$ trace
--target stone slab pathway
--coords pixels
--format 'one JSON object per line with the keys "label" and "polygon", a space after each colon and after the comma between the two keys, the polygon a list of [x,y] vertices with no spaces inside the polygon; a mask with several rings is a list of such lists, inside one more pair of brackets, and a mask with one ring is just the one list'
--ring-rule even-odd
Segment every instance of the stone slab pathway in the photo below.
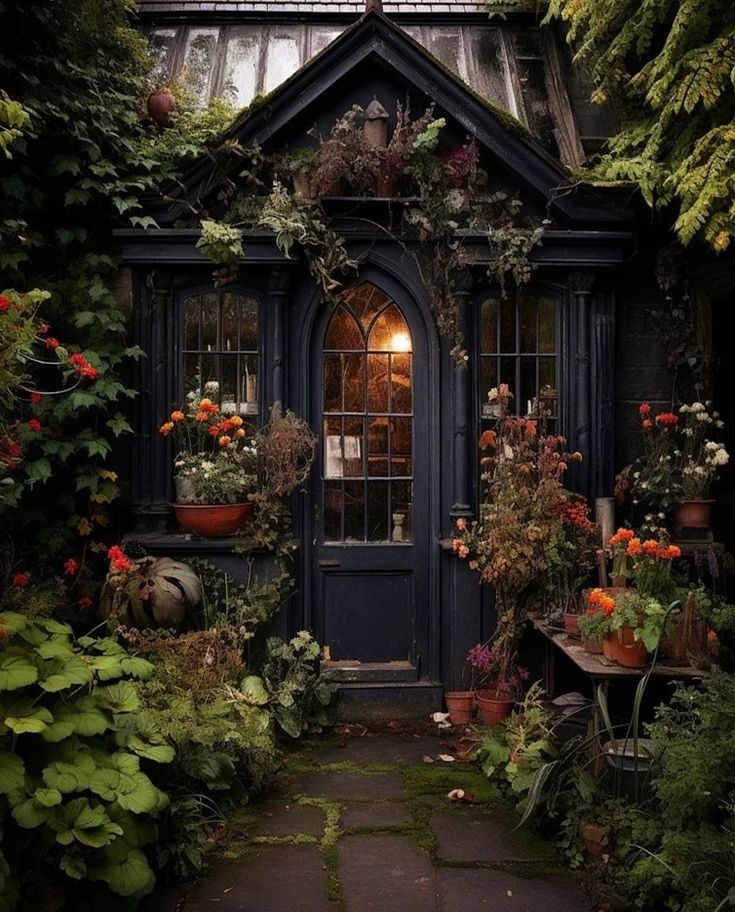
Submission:
{"label": "stone slab pathway", "polygon": [[[488,909],[492,912],[589,912],[590,906],[550,845],[524,830],[514,830],[517,820],[488,781],[470,764],[442,762],[438,756],[449,751],[437,734],[373,734],[358,726],[324,742],[304,746],[289,757],[282,777],[268,799],[232,816],[228,836],[215,846],[210,866],[184,897],[154,905],[156,912],[460,912]],[[447,799],[449,789],[460,787],[472,796],[472,801],[458,804]]]}

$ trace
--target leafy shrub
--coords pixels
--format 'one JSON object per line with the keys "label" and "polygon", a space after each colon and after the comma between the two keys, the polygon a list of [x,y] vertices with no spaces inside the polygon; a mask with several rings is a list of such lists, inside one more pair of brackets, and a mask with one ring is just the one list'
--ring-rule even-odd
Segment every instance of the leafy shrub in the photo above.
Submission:
{"label": "leafy shrub", "polygon": [[155,876],[143,849],[157,837],[155,819],[169,800],[141,768],[141,762],[169,763],[174,753],[155,730],[143,735],[134,720],[141,706],[133,679],[144,680],[154,669],[144,658],[128,654],[115,640],[84,637],[74,642],[71,628],[50,619],[30,619],[9,611],[1,617],[0,636],[8,642],[0,654],[0,819],[4,839],[0,856],[0,907],[11,910],[23,901],[23,908],[41,908],[48,897],[61,889],[69,899],[65,908],[80,910],[84,902],[73,886],[87,880],[102,885],[97,890],[84,889],[86,899],[108,891],[127,897],[137,897],[151,891]]}
{"label": "leafy shrub", "polygon": [[320,646],[308,631],[301,631],[287,643],[276,637],[269,638],[266,643],[266,657],[262,671],[262,677],[276,722],[290,737],[298,738],[306,730],[317,730],[330,723],[327,709],[338,686],[320,669]]}

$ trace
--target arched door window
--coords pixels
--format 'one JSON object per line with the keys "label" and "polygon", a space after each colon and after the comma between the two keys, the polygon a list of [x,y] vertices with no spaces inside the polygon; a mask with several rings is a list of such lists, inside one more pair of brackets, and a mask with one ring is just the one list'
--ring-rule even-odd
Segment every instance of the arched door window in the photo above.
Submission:
{"label": "arched door window", "polygon": [[322,360],[323,457],[323,494],[324,540],[334,542],[408,542],[412,540],[413,456],[413,362],[411,330],[400,309],[390,297],[371,283],[363,283],[348,291],[332,315],[326,331]]}

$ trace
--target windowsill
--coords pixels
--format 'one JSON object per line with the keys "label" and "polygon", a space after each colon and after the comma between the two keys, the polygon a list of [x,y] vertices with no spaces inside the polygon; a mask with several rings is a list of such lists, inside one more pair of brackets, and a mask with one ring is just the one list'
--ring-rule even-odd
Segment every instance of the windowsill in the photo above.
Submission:
{"label": "windowsill", "polygon": [[[235,553],[235,547],[239,544],[236,536],[229,536],[213,538],[199,536],[191,533],[177,532],[167,533],[157,532],[139,533],[128,533],[123,536],[123,544],[135,542],[143,546],[147,552],[153,555],[165,554],[172,551],[190,553],[194,555],[204,553],[226,554]],[[245,558],[251,555],[269,555],[273,553],[265,549],[259,549],[236,555]]]}

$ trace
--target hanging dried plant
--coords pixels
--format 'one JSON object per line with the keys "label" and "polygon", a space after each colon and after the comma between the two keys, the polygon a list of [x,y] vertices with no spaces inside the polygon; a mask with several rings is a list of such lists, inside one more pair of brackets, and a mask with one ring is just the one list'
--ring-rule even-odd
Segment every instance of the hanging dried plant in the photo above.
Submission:
{"label": "hanging dried plant", "polygon": [[290,410],[283,413],[281,403],[277,402],[272,406],[269,421],[259,436],[259,449],[262,455],[267,486],[277,495],[284,496],[294,492],[305,482],[314,459],[317,439],[305,421],[299,418]]}

